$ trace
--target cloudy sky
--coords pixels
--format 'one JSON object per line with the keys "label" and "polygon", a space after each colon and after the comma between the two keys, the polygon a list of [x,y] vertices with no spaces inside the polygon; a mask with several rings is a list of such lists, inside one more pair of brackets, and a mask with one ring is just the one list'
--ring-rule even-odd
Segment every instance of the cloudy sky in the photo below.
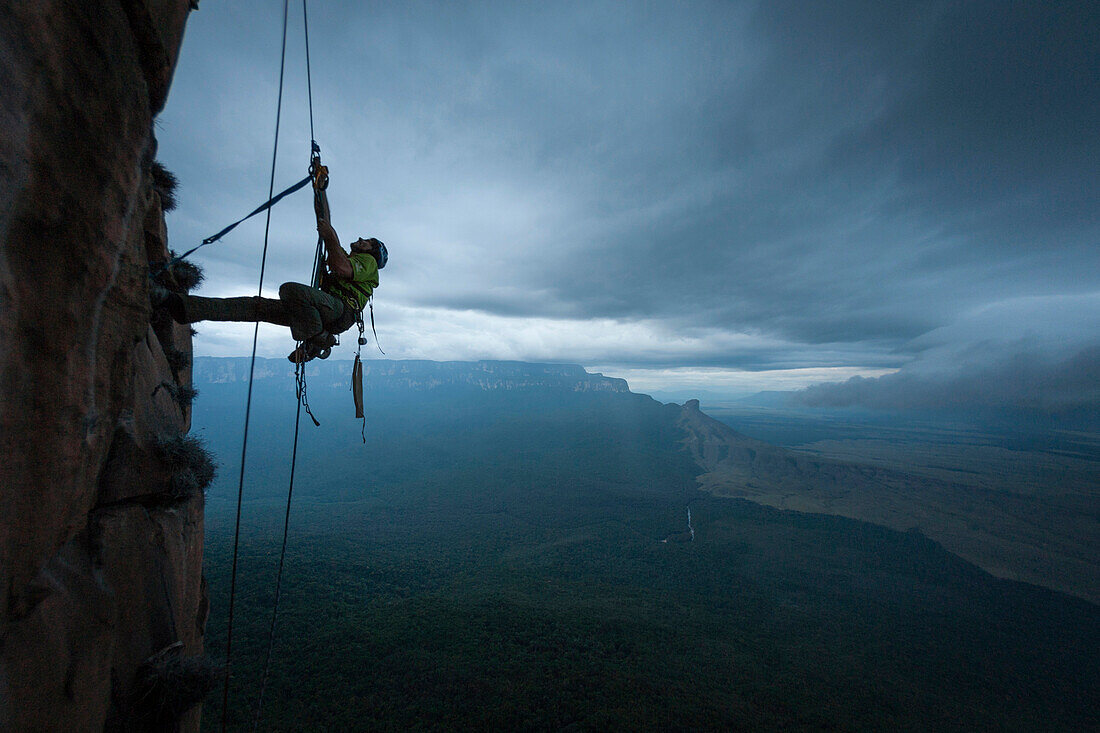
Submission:
{"label": "cloudy sky", "polygon": [[[813,386],[806,398],[818,404],[1021,404],[1046,409],[1100,402],[1100,139],[1099,10],[1094,2],[851,2],[615,2],[387,3],[313,1],[309,15],[316,138],[331,169],[333,223],[345,242],[373,234],[386,241],[392,255],[375,298],[380,340],[389,358],[561,360],[630,379],[633,388],[683,398]],[[168,219],[174,249],[185,250],[266,199],[275,123],[283,3],[205,0],[191,16],[168,107],[158,120],[159,158],[181,178],[180,206]],[[276,190],[302,177],[309,158],[309,132],[301,3],[292,3]],[[309,194],[304,191],[275,209],[264,289],[271,296],[282,281],[307,279],[316,238]],[[208,275],[201,294],[222,296],[256,293],[264,223],[261,216],[195,256]],[[251,326],[205,323],[195,344],[200,355],[248,354]],[[284,329],[262,327],[260,355],[282,356],[293,347]]]}

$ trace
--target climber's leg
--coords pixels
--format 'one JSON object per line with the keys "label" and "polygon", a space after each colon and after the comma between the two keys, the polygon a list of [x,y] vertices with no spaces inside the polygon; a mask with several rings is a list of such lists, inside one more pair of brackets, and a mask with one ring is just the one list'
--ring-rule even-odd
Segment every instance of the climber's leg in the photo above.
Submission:
{"label": "climber's leg", "polygon": [[181,294],[172,294],[167,301],[167,305],[174,320],[181,323],[193,323],[203,321],[224,321],[247,322],[262,321],[283,326],[289,326],[291,322],[289,309],[283,301],[259,297],[211,298]]}
{"label": "climber's leg", "polygon": [[347,326],[341,321],[346,307],[341,300],[318,289],[290,281],[279,287],[280,300],[259,297],[211,298],[174,293],[162,293],[162,303],[166,305],[174,320],[181,323],[193,323],[203,321],[265,322],[289,327],[293,338],[300,342],[310,342],[314,350],[331,346],[336,342],[330,331],[334,328],[338,332]]}
{"label": "climber's leg", "polygon": [[299,283],[289,282],[281,285],[279,291],[280,299],[286,310],[292,335],[296,341],[304,342],[323,333],[326,325],[335,322],[343,313],[344,305],[339,299],[320,290]]}

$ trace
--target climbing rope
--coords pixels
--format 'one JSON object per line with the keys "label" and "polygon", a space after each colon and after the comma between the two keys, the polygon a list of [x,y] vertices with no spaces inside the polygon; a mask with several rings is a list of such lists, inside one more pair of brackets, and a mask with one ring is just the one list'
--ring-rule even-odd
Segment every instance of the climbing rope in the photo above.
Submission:
{"label": "climbing rope", "polygon": [[[226,652],[226,660],[221,717],[221,731],[225,733],[227,722],[230,680],[232,671],[232,642],[241,517],[249,424],[259,326],[257,321],[254,329],[247,396],[235,523],[230,593],[228,612]],[[269,192],[269,200],[273,195],[281,118],[281,110],[285,73],[286,44],[289,0],[284,0],[281,58],[280,62],[279,85]],[[269,238],[271,210],[268,206],[265,229],[263,251],[261,260],[258,295],[262,295],[262,290]]]}
{"label": "climbing rope", "polygon": [[152,276],[155,276],[191,255],[201,248],[217,241],[237,226],[253,216],[266,211],[270,213],[270,209],[286,196],[303,188],[311,182],[312,176],[307,175],[306,177],[276,195],[269,197],[268,201],[262,204],[247,215],[226,227],[217,233],[206,238],[198,245],[164,263]]}
{"label": "climbing rope", "polygon": [[[327,200],[324,191],[327,186],[327,170],[320,162],[320,149],[315,139],[309,45],[307,0],[302,0],[311,142],[310,174],[275,196],[274,187],[281,123],[281,112],[284,87],[289,0],[284,0],[279,86],[268,200],[246,216],[204,240],[197,246],[161,266],[157,274],[201,248],[218,240],[244,221],[262,212],[267,211],[257,296],[262,295],[271,221],[271,208],[283,198],[313,182],[317,217],[328,216]],[[309,407],[304,363],[297,363],[295,370],[297,407],[283,535],[276,578],[275,591],[264,666],[259,693],[253,715],[253,732],[259,727],[266,688],[269,678],[275,640],[282,579],[287,547],[301,415],[303,408],[316,425],[320,425]],[[243,493],[259,327],[258,321],[254,329],[249,373],[234,532],[233,553],[227,625],[226,660],[221,717],[221,731],[226,731],[232,664],[232,648]],[[319,275],[322,265],[323,240],[319,237],[313,265],[313,286],[320,286]]]}
{"label": "climbing rope", "polygon": [[307,77],[307,89],[310,124],[310,134],[312,146],[316,147],[316,138],[314,130],[314,123],[312,101],[311,70],[310,64],[309,41],[308,14],[306,0],[303,0],[302,6],[303,10],[303,22],[305,46],[305,53]]}
{"label": "climbing rope", "polygon": [[272,617],[269,628],[268,641],[260,689],[255,710],[252,731],[258,731],[265,692],[270,672],[276,629],[278,608],[281,595],[281,584],[287,545],[289,523],[295,473],[300,421],[305,393],[305,363],[298,363],[295,369],[295,376],[298,400],[298,407],[296,413],[289,486],[287,500],[281,549],[274,594]]}
{"label": "climbing rope", "polygon": [[[297,405],[288,490],[281,549],[279,558],[265,661],[253,722],[253,732],[257,731],[260,723],[264,696],[269,676],[275,639],[282,580],[285,561],[296,464],[300,419],[303,407],[315,424],[320,425],[308,405],[305,362],[296,363],[295,374]],[[311,157],[310,174],[314,183],[315,201],[319,198],[324,200],[324,210],[327,215],[327,201],[324,197],[324,191],[327,186],[327,171],[320,163],[320,150],[315,138],[314,131],[310,66],[307,0],[302,0],[303,18],[307,72],[307,82],[311,140]],[[321,246],[320,237],[314,263],[314,274],[315,280],[320,269]]]}
{"label": "climbing rope", "polygon": [[[307,176],[277,194],[273,194],[273,184],[270,188],[268,200],[240,219],[228,225],[218,232],[203,239],[200,244],[162,264],[150,277],[154,277],[193,254],[200,249],[219,240],[243,222],[260,213],[267,211],[285,197],[303,188],[314,180],[314,173],[312,168]],[[303,0],[303,18],[305,38],[305,49],[307,80],[307,87],[312,153],[319,153],[319,148],[315,140],[312,94],[307,3]],[[285,45],[286,17],[284,17],[284,35],[283,58],[280,74],[282,74],[282,64],[285,60]],[[280,100],[283,87],[280,80]],[[284,16],[288,8],[284,7]],[[290,0],[285,0],[285,6]]]}

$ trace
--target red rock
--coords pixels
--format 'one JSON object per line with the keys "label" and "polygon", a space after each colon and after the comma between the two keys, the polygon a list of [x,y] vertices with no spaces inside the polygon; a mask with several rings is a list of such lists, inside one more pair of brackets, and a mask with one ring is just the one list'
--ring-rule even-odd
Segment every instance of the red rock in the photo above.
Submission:
{"label": "red rock", "polygon": [[[201,654],[206,602],[201,576],[202,495],[174,504],[145,500],[167,490],[172,477],[155,450],[157,442],[182,435],[190,424],[190,411],[157,385],[190,385],[190,366],[170,368],[164,348],[190,356],[190,331],[168,325],[159,336],[150,323],[147,263],[154,254],[162,259],[167,238],[158,196],[151,190],[152,118],[164,103],[189,9],[189,0],[120,0],[119,4],[68,0],[18,0],[0,5],[0,730],[99,730],[109,721],[137,731],[127,697],[138,665],[169,643],[182,642],[185,655]],[[189,714],[182,729],[197,730],[198,714]]]}

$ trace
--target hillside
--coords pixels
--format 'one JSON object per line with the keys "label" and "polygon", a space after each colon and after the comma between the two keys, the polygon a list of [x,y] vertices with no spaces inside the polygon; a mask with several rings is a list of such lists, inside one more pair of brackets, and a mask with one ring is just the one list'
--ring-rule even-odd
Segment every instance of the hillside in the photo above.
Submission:
{"label": "hillside", "polygon": [[704,473],[699,476],[700,488],[716,495],[742,498],[778,508],[851,517],[903,531],[916,529],[994,575],[1042,585],[1100,603],[1100,562],[1097,558],[1098,520],[1085,498],[1047,492],[1028,495],[949,482],[914,473],[824,458],[776,447],[745,436],[700,411],[697,401],[686,405],[679,422],[687,434],[685,444]]}

